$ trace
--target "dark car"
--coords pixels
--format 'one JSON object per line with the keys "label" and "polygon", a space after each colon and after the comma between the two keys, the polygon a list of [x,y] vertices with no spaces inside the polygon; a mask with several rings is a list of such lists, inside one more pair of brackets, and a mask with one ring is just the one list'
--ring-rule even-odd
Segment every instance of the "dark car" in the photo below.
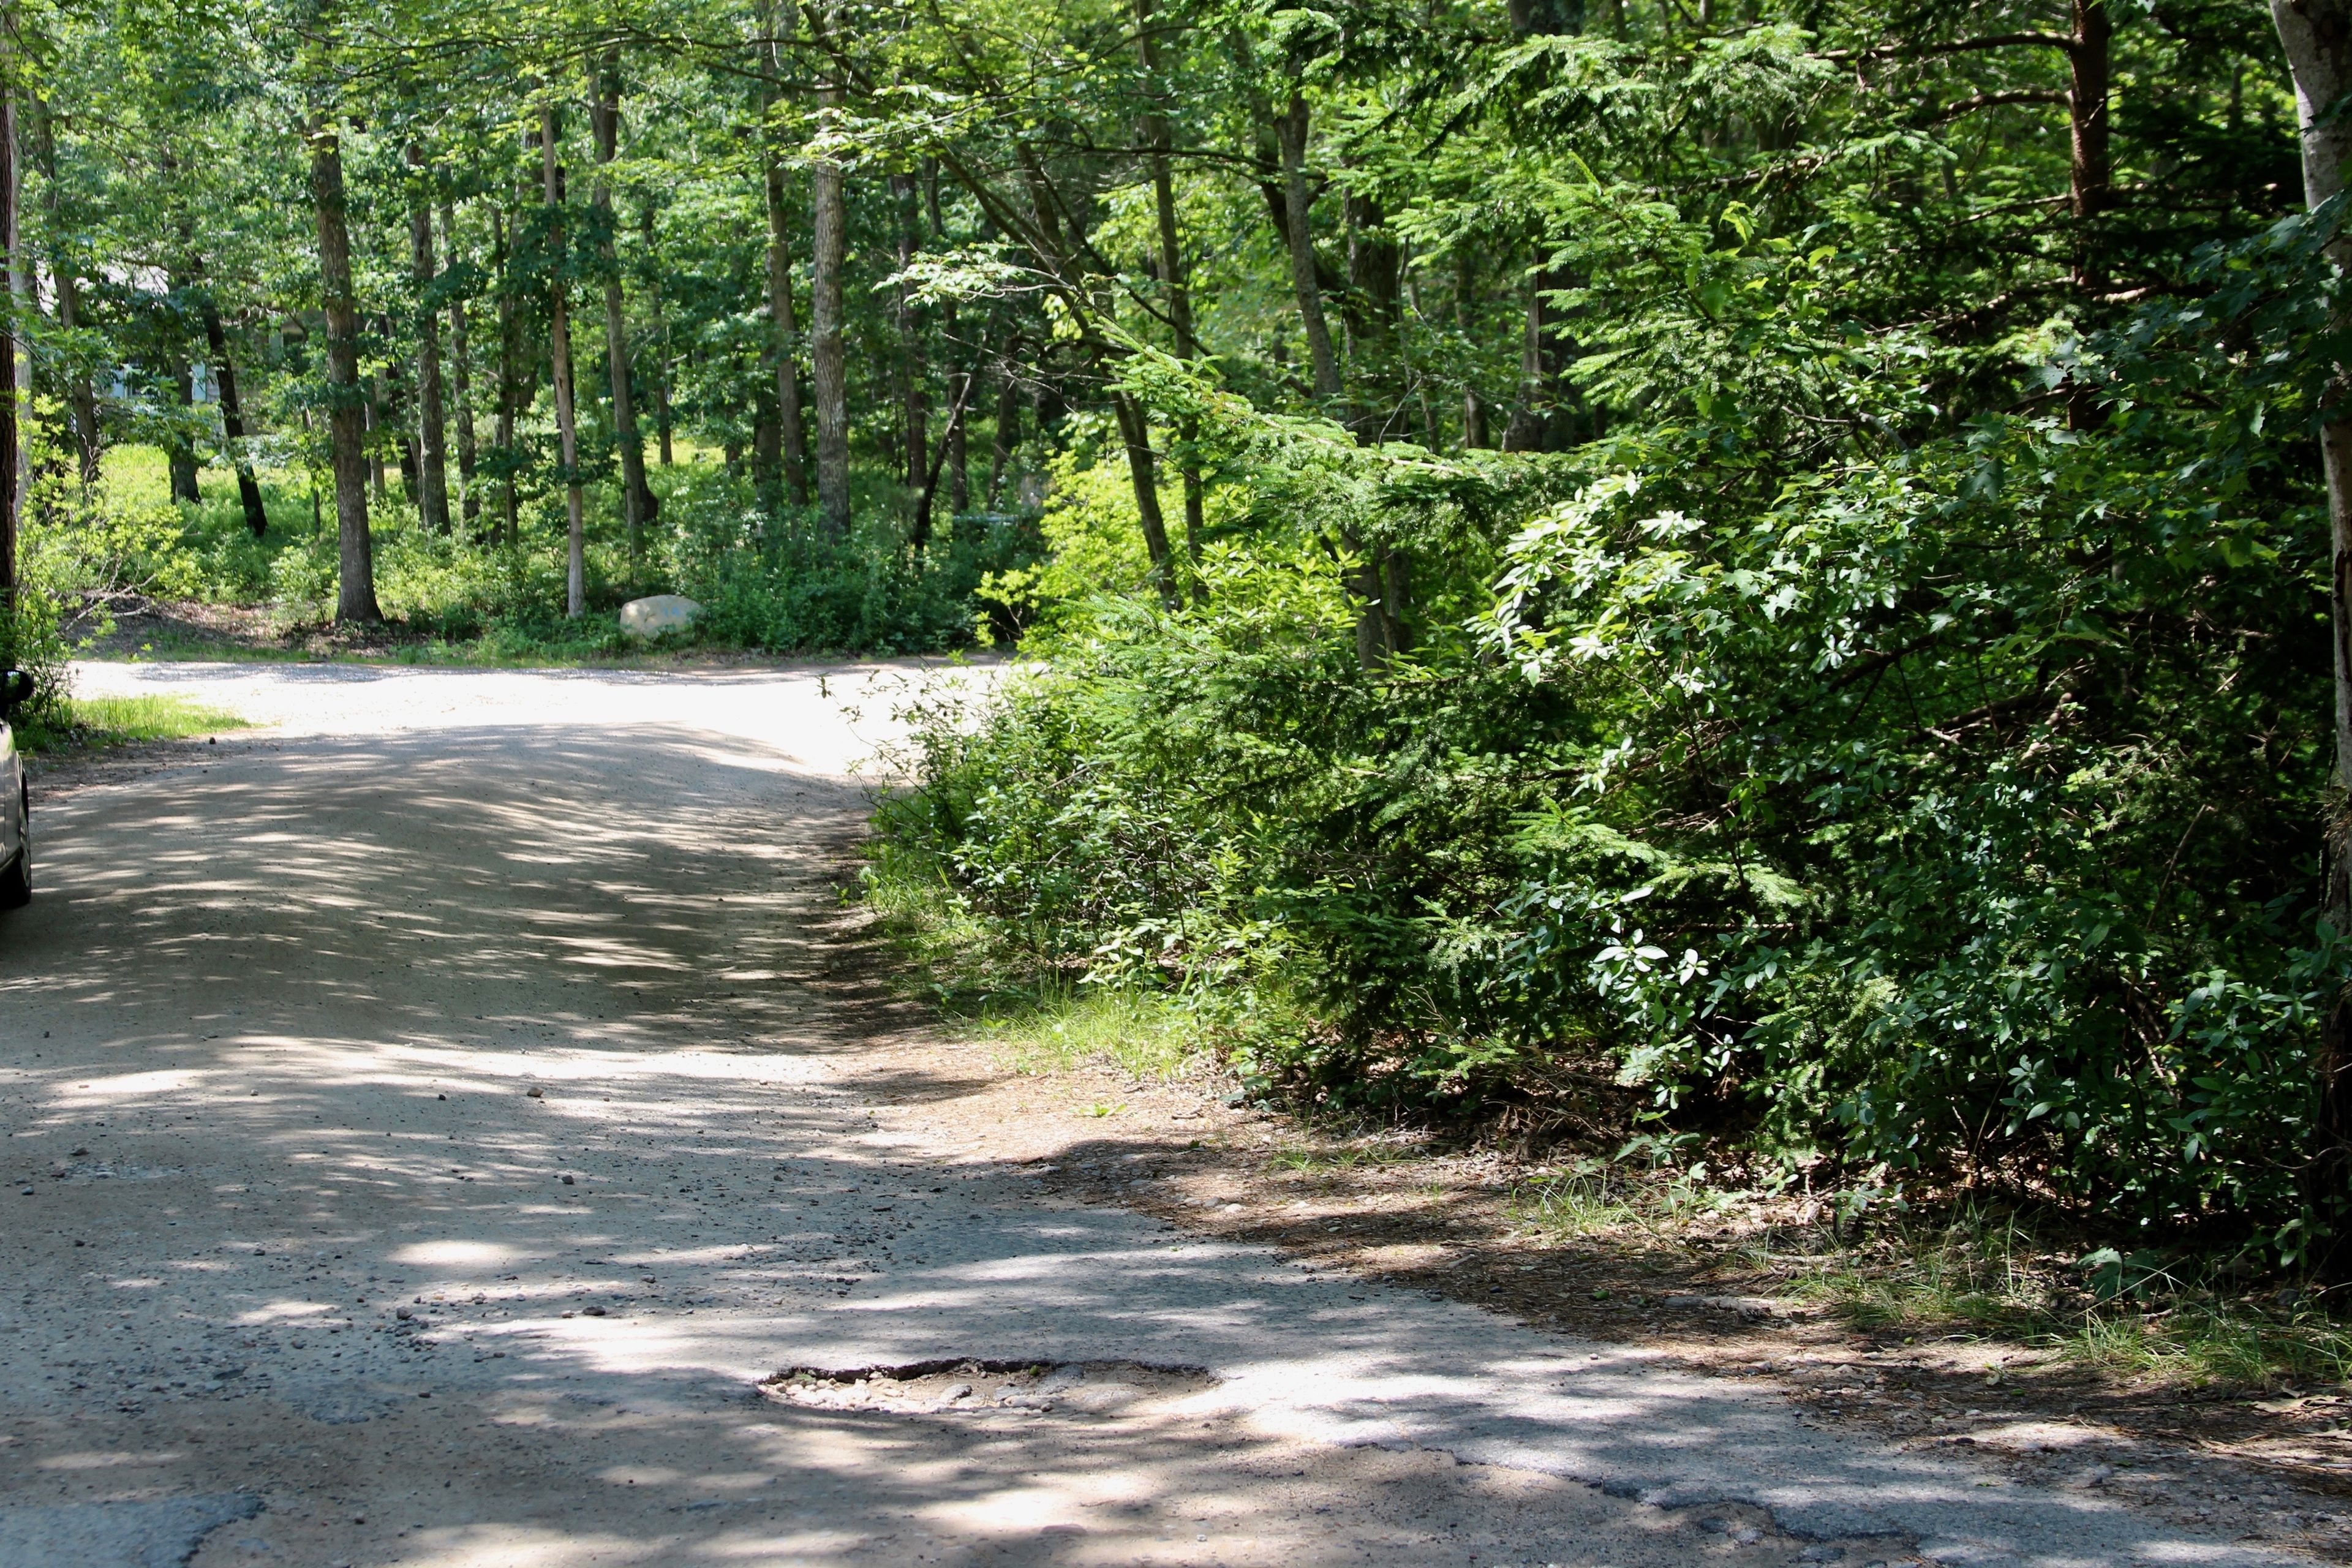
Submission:
{"label": "dark car", "polygon": [[37,687],[32,675],[13,669],[0,676],[0,908],[17,908],[31,901],[31,874],[28,791],[22,760],[10,721],[17,708],[29,700]]}

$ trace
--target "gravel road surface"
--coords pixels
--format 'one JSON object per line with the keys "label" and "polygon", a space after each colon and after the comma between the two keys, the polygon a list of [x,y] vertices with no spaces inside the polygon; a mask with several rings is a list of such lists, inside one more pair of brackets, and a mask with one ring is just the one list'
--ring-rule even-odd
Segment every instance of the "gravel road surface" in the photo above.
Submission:
{"label": "gravel road surface", "polygon": [[875,667],[717,672],[505,672],[166,664],[81,667],[83,691],[185,691],[275,727],[190,750],[152,773],[36,801],[38,897],[0,933],[0,1568],[262,1564],[551,1568],[585,1564],[1077,1564],[2287,1563],[2282,1553],[2183,1533],[2105,1493],[2095,1472],[2053,1489],[1810,1425],[1771,1392],[1679,1374],[1639,1351],[1544,1335],[1474,1308],[1301,1269],[1269,1250],[1196,1239],[1139,1215],[1053,1201],[1023,1175],[884,1128],[878,1106],[943,1089],[873,1047],[922,1027],[850,937],[837,887],[866,805],[849,767],[886,732],[887,689],[939,676]]}

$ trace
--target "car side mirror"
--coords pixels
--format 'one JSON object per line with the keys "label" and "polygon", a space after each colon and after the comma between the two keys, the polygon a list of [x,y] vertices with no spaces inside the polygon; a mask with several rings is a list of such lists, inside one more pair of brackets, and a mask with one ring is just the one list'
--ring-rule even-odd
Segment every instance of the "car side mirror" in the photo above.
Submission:
{"label": "car side mirror", "polygon": [[37,682],[31,673],[21,670],[10,670],[0,676],[0,715],[4,715],[31,700],[37,689]]}

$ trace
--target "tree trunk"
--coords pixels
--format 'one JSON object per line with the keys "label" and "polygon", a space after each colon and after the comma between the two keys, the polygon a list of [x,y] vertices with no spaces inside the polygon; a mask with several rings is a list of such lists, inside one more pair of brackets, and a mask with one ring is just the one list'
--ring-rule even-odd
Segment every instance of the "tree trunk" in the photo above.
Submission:
{"label": "tree trunk", "polygon": [[[1465,380],[1463,390],[1464,445],[1468,449],[1486,448],[1490,444],[1486,404],[1474,384]],[[1470,302],[1475,294],[1471,262],[1466,254],[1457,252],[1455,262],[1454,312],[1455,328],[1466,342],[1473,331]]]}
{"label": "tree trunk", "polygon": [[970,509],[967,431],[970,421],[968,411],[976,380],[959,340],[957,312],[951,302],[943,308],[942,331],[958,362],[950,377],[950,393],[952,405],[967,413],[951,420],[943,438],[950,513],[961,513]]}
{"label": "tree trunk", "polygon": [[897,257],[902,278],[894,289],[894,325],[899,344],[896,374],[902,414],[904,479],[909,492],[922,492],[929,461],[928,373],[919,310],[914,300],[912,288],[903,276],[919,250],[916,180],[910,173],[897,173],[888,176],[898,219]]}
{"label": "tree trunk", "polygon": [[[1355,389],[1356,416],[1351,422],[1359,440],[1369,445],[1389,440],[1402,399],[1395,372],[1402,303],[1401,248],[1385,231],[1385,214],[1378,203],[1366,195],[1351,195],[1347,199],[1348,261],[1351,353],[1349,384]],[[1357,638],[1360,665],[1377,669],[1405,648],[1404,598],[1410,574],[1402,553],[1391,547],[1355,544],[1362,562],[1349,574],[1349,584],[1360,602]]]}
{"label": "tree trunk", "polygon": [[[1154,584],[1165,605],[1173,609],[1181,601],[1158,491],[1156,455],[1150,444],[1148,415],[1129,394],[1114,389],[1110,395],[1122,440]],[[1080,277],[1082,269],[1072,258],[1076,246],[1065,239],[1058,203],[1045,169],[1033,149],[1024,146],[1020,152],[1028,187],[1030,214],[1038,258],[1049,274],[1067,283]],[[1080,318],[1080,341],[1089,353],[1090,368],[1099,371],[1110,346]],[[1059,395],[1041,379],[1039,393],[1039,427],[1045,428],[1045,397]],[[1064,299],[1079,302],[1084,297],[1074,288]]]}
{"label": "tree trunk", "polygon": [[649,488],[635,414],[622,278],[614,240],[614,216],[609,182],[602,172],[616,158],[620,90],[617,55],[607,53],[592,100],[592,122],[600,172],[593,192],[593,203],[599,213],[608,374],[611,387],[614,436],[621,461],[623,504],[631,562],[642,557],[644,528],[653,521],[659,506]]}
{"label": "tree trunk", "polygon": [[[2324,914],[2338,933],[2352,933],[2352,421],[2338,416],[2322,425],[2320,447],[2329,504],[2332,542],[2331,599],[2335,710],[2335,786],[2325,839]],[[2307,205],[2315,208],[2344,191],[2346,161],[2352,156],[2352,117],[2337,113],[2322,124],[2321,119],[2352,89],[2352,0],[2272,0],[2273,17],[2294,82]],[[2319,1103],[2309,1194],[2318,1206],[2336,1210],[2352,1171],[2352,994],[2338,993],[2324,1016],[2318,1072]],[[2338,268],[2352,267],[2352,237],[2337,237],[2329,249]],[[2339,366],[2331,405],[2342,409],[2352,367]],[[2330,1272],[2342,1273],[2347,1242],[2339,1237],[2331,1242]]]}
{"label": "tree trunk", "polygon": [[[80,279],[65,237],[53,128],[46,107],[35,100],[37,150],[44,175],[44,203],[55,247],[50,258],[57,303],[58,322],[62,334],[70,338],[80,327]],[[86,485],[98,481],[102,444],[95,391],[90,378],[78,360],[69,374],[66,398],[80,481]]]}
{"label": "tree trunk", "polygon": [[378,437],[381,406],[380,376],[371,374],[362,392],[361,423],[364,459],[369,475],[372,502],[380,508],[386,500],[385,471]]}
{"label": "tree trunk", "polygon": [[[769,224],[767,270],[781,462],[786,489],[795,505],[806,505],[809,498],[806,416],[803,406],[797,361],[798,337],[782,164],[772,154],[765,171],[766,206]],[[668,461],[667,434],[665,429],[665,462]]]}
{"label": "tree trunk", "polygon": [[[794,505],[805,506],[810,499],[806,422],[798,374],[798,331],[792,274],[789,220],[783,162],[773,143],[773,129],[766,122],[775,101],[769,72],[780,67],[781,40],[773,37],[773,21],[770,23],[772,37],[761,75],[763,184],[768,235],[766,263],[782,462],[786,487]],[[664,463],[669,462],[667,427],[664,423]]]}
{"label": "tree trunk", "polygon": [[1395,372],[1402,307],[1402,251],[1396,240],[1385,231],[1385,212],[1378,201],[1360,194],[1346,198],[1348,277],[1352,354],[1349,380],[1360,406],[1354,424],[1360,437],[1370,443],[1391,438],[1403,398]]}
{"label": "tree trunk", "polygon": [[[1171,138],[1167,116],[1159,106],[1167,95],[1160,78],[1158,39],[1153,22],[1153,0],[1136,0],[1139,53],[1153,110],[1142,119],[1143,142],[1150,148],[1159,247],[1158,268],[1178,357],[1190,363],[1199,355],[1172,182]],[[1197,593],[1203,527],[1203,485],[1197,463],[1187,459],[1180,466],[1185,521],[1185,543]],[[1180,425],[1175,435],[1180,448],[1188,451],[1198,437],[1197,423],[1188,418]]]}
{"label": "tree trunk", "polygon": [[[425,528],[436,533],[448,533],[451,525],[446,480],[446,426],[437,311],[428,306],[419,310],[416,321],[420,446],[418,468],[421,516]],[[426,159],[422,146],[412,142],[406,151],[407,163],[421,184],[413,198],[410,216],[413,279],[421,301],[429,293],[438,276],[436,263],[432,204],[422,185]]]}
{"label": "tree trunk", "polygon": [[[173,500],[193,503],[200,501],[198,458],[188,428],[194,411],[192,366],[184,352],[177,342],[179,311],[172,310],[173,342],[170,352],[173,384],[177,399],[178,425],[171,430],[165,441],[170,493]],[[172,293],[176,300],[184,285],[176,278],[172,284]]]}
{"label": "tree trunk", "polygon": [[[164,437],[171,497],[176,501],[194,503],[201,500],[198,485],[199,464],[193,434],[194,420],[194,380],[186,340],[188,303],[194,250],[193,216],[183,206],[175,216],[181,254],[166,269],[167,301],[158,315],[159,338],[164,343],[177,399],[176,420]],[[176,180],[178,169],[176,155],[167,148],[157,153],[159,168],[169,179]]]}
{"label": "tree trunk", "polygon": [[207,291],[199,305],[221,407],[224,435],[236,476],[242,510],[249,531],[257,540],[267,534],[268,518],[250,460],[242,446],[246,434],[236,378],[217,303]]}
{"label": "tree trunk", "polygon": [[2078,244],[2077,273],[2085,287],[2095,286],[2101,271],[2092,226],[2106,205],[2111,187],[2109,97],[2112,25],[2102,0],[2073,0],[2071,42],[2068,47],[2070,124],[2070,195]]}
{"label": "tree trunk", "polygon": [[[1311,196],[1307,181],[1306,158],[1310,126],[1307,106],[1302,95],[1294,90],[1288,109],[1276,127],[1284,180],[1285,237],[1291,264],[1292,281],[1308,347],[1315,397],[1328,406],[1339,404],[1344,390],[1322,300],[1311,226]],[[1401,646],[1401,623],[1391,602],[1389,552],[1365,546],[1351,536],[1342,545],[1358,562],[1347,574],[1347,585],[1359,602],[1356,638],[1360,665],[1375,668]],[[1402,584],[1403,568],[1398,563],[1393,575]]]}
{"label": "tree trunk", "polygon": [[1502,449],[1509,453],[1542,450],[1545,440],[1545,419],[1542,410],[1545,384],[1543,345],[1546,328],[1540,276],[1529,275],[1526,287],[1519,387],[1503,437]]}
{"label": "tree trunk", "polygon": [[495,438],[502,468],[500,492],[499,539],[510,550],[519,544],[518,455],[515,449],[515,427],[520,383],[516,362],[520,359],[511,248],[507,226],[499,213],[492,213],[493,248],[501,280],[498,300],[499,345]]}
{"label": "tree trunk", "polygon": [[[0,390],[0,657],[13,658],[16,652],[14,618],[18,585],[18,536],[23,489],[22,407],[12,372]],[[17,150],[16,91],[7,74],[0,75],[0,259],[13,271],[20,255],[21,237],[18,216],[20,184]],[[14,331],[0,335],[0,344],[13,366],[18,352]],[[5,38],[0,38],[0,73],[8,69]]]}
{"label": "tree trunk", "polygon": [[[406,363],[400,357],[388,358],[385,370],[373,380],[377,395],[375,450],[381,455],[388,431],[402,484],[402,495],[409,506],[421,508],[422,488],[416,423],[412,416],[414,402],[410,387],[403,378]],[[387,344],[399,341],[389,314],[380,314],[376,327],[377,339]]]}
{"label": "tree trunk", "polygon": [[992,510],[1000,505],[1003,483],[1011,457],[1020,439],[1021,384],[1014,370],[1013,354],[1007,353],[996,412],[987,501]]}
{"label": "tree trunk", "polygon": [[1314,396],[1320,401],[1335,401],[1341,394],[1340,375],[1319,289],[1311,226],[1312,197],[1307,179],[1306,156],[1310,127],[1308,107],[1302,95],[1295,91],[1277,126],[1283,171],[1286,239],[1293,286],[1308,349]]}
{"label": "tree trunk", "polygon": [[[825,531],[836,537],[846,535],[850,521],[848,434],[843,281],[846,241],[844,174],[838,163],[824,158],[813,169],[812,353],[817,442],[816,468],[819,515]],[[844,107],[845,92],[839,84],[829,84],[820,90],[820,104],[832,119]]]}
{"label": "tree trunk", "polygon": [[311,190],[318,235],[326,334],[327,401],[340,552],[337,620],[372,624],[382,619],[373,580],[373,557],[368,510],[364,395],[358,375],[359,318],[353,290],[345,192],[338,132],[331,121],[319,117],[308,128],[312,149]]}
{"label": "tree trunk", "polygon": [[[940,335],[950,360],[948,386],[951,406],[963,412],[951,419],[942,437],[950,511],[959,514],[970,506],[967,430],[975,380],[961,334],[957,307],[951,299],[941,307]],[[925,200],[932,242],[945,248],[947,240],[939,196],[939,165],[936,158],[926,160],[923,177]]]}
{"label": "tree trunk", "polygon": [[[457,455],[460,485],[460,508],[463,520],[470,526],[478,521],[480,509],[476,477],[478,451],[473,415],[468,320],[465,297],[454,294],[450,301],[450,381],[457,434]],[[444,201],[439,209],[444,247],[449,267],[457,267],[460,252],[453,203]]]}
{"label": "tree trunk", "polygon": [[[671,349],[656,244],[655,208],[650,201],[644,207],[642,216],[643,248],[648,259],[648,300],[657,353],[654,385],[659,462],[665,468],[674,465],[670,386],[672,370]],[[796,374],[793,391],[797,400],[798,388]],[[804,493],[795,499],[805,502]]]}
{"label": "tree trunk", "polygon": [[948,426],[937,452],[931,456],[924,473],[919,477],[918,494],[909,532],[909,542],[914,552],[919,555],[927,549],[939,482],[950,451],[955,446],[963,423],[971,382],[967,377],[950,407]]}
{"label": "tree trunk", "polygon": [[[578,464],[577,432],[567,313],[567,291],[559,262],[551,288],[550,350],[567,508],[567,618],[579,618],[585,611],[584,500]],[[541,106],[541,125],[544,198],[550,216],[551,254],[560,258],[564,250],[562,217],[562,185],[557,153],[558,127],[555,108],[551,101]]]}
{"label": "tree trunk", "polygon": [[[6,168],[0,175],[9,186],[4,222],[0,222],[0,262],[5,262],[16,321],[30,321],[37,309],[32,257],[23,244],[21,227],[21,145],[17,134],[20,121],[14,87],[0,92],[9,101],[6,121],[0,131],[8,140]],[[28,447],[23,437],[23,426],[32,408],[32,364],[29,344],[14,332],[0,337],[7,352],[10,421],[14,429],[7,456],[10,476],[0,505],[19,512],[30,476]],[[10,551],[14,552],[14,521],[10,525]],[[5,57],[0,57],[0,69],[6,69]]]}
{"label": "tree trunk", "polygon": [[1150,445],[1148,417],[1139,404],[1126,392],[1113,392],[1114,409],[1128,456],[1139,519],[1155,585],[1164,604],[1173,609],[1180,602],[1173,561],[1157,489],[1155,455]]}

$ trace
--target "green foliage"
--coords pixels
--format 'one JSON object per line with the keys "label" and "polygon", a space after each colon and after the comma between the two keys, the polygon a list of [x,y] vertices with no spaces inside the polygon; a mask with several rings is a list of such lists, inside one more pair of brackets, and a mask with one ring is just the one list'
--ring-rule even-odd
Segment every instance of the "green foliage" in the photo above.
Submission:
{"label": "green foliage", "polygon": [[1038,546],[1032,521],[1022,516],[978,513],[941,521],[922,555],[908,551],[895,520],[869,520],[845,539],[829,539],[806,511],[764,511],[746,483],[717,468],[703,468],[687,472],[665,503],[659,560],[667,578],[709,610],[704,634],[735,646],[780,651],[846,650],[906,653],[943,651],[970,640],[975,617],[975,590],[990,573],[1018,571],[1035,559]]}
{"label": "green foliage", "polygon": [[101,697],[69,697],[24,726],[20,737],[24,750],[34,753],[67,745],[99,746],[191,738],[245,728],[247,721],[233,711],[168,693]]}
{"label": "green foliage", "polygon": [[60,611],[57,598],[36,584],[21,585],[15,604],[0,610],[0,668],[24,671],[34,677],[37,686],[32,702],[17,711],[27,731],[58,725],[68,714],[68,662],[71,652],[60,632]]}
{"label": "green foliage", "polygon": [[[473,14],[376,0],[310,19],[251,0],[234,26],[101,11],[46,14],[30,42],[46,86],[26,215],[57,301],[27,313],[46,444],[20,641],[49,658],[57,607],[131,592],[226,596],[323,619],[341,567],[318,499],[329,407],[366,399],[380,602],[437,657],[593,657],[619,651],[618,604],[667,587],[708,605],[701,637],[739,648],[912,652],[1018,637],[1042,664],[983,712],[920,715],[916,790],[886,805],[880,897],[907,871],[961,953],[941,985],[1121,1022],[1175,1008],[1259,1089],[1329,1106],[1477,1117],[1506,1102],[1658,1152],[1703,1147],[1864,1200],[1990,1189],[2297,1263],[2346,1233],[2345,1195],[2318,1174],[2317,1030],[2352,958],[2317,910],[2331,747],[2325,514],[2309,450],[2351,315],[2325,252],[2342,215],[2298,217],[2295,101],[2257,11],[2233,0],[2077,7],[2068,39],[2005,0],[1688,8],[1356,1],[1322,8],[983,0],[947,11],[857,0],[817,12],[732,0]],[[362,325],[357,393],[324,381],[303,121],[338,127]],[[417,521],[427,334],[476,432],[478,522],[441,532]],[[619,370],[642,417],[688,453],[654,471],[658,517],[622,522]],[[843,272],[807,271],[820,166],[846,171]],[[564,472],[548,348],[559,294],[570,309],[578,463]],[[564,489],[584,487],[586,616],[567,622]],[[245,376],[246,435],[195,391],[215,360]],[[255,469],[270,524],[257,540],[226,500],[235,461]],[[66,479],[67,426],[113,454],[96,485]],[[512,133],[552,110],[562,189]],[[810,333],[823,290],[847,385],[819,374]],[[170,501],[163,453],[205,468],[203,502]],[[845,530],[809,505],[809,471],[848,489]],[[577,111],[592,89],[622,99],[609,146]],[[2082,99],[2069,59],[2112,88]]]}
{"label": "green foliage", "polygon": [[[2084,1202],[2122,1221],[2257,1235],[2289,1261],[2338,1221],[2334,1196],[2300,1183],[2315,1108],[2316,1017],[2347,965],[2314,907],[2313,854],[2328,762],[2324,626],[2315,617],[2325,523],[2264,432],[2310,407],[2309,378],[2256,363],[2253,346],[2314,315],[2323,214],[2208,261],[2228,286],[2197,311],[2160,310],[2068,352],[2111,413],[2087,430],[2043,415],[1981,416],[1951,434],[1790,473],[1763,438],[1655,425],[1599,443],[1531,482],[1235,415],[1217,439],[1260,498],[1329,470],[1318,504],[1261,518],[1247,548],[1211,552],[1201,602],[1171,612],[1133,595],[1055,624],[1047,669],[1012,689],[982,724],[934,728],[921,791],[886,817],[893,835],[932,846],[971,910],[1013,942],[1107,982],[1301,997],[1319,1024],[1244,1065],[1267,1083],[1327,1100],[1451,1102],[1538,1092],[1580,1061],[1641,1090],[1658,1123],[1738,1139],[1768,1162],[1815,1162],[1874,1193],[1963,1182]],[[1409,662],[1367,670],[1352,657],[1334,537],[1454,540],[1484,528],[1494,543],[1491,598],[1462,626],[1432,625]],[[1807,373],[1872,396],[1883,368],[1829,352]]]}

